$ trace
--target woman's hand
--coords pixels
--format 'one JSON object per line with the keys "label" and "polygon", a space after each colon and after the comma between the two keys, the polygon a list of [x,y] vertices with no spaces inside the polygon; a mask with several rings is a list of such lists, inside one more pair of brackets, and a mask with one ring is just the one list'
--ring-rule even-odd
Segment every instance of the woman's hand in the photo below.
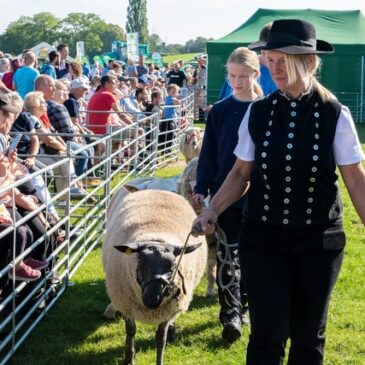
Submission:
{"label": "woman's hand", "polygon": [[192,233],[194,236],[210,234],[214,232],[216,222],[217,222],[218,215],[209,207],[208,206],[193,222],[192,229]]}
{"label": "woman's hand", "polygon": [[24,160],[23,165],[28,168],[28,169],[33,167],[35,164],[35,157],[28,157],[28,158]]}

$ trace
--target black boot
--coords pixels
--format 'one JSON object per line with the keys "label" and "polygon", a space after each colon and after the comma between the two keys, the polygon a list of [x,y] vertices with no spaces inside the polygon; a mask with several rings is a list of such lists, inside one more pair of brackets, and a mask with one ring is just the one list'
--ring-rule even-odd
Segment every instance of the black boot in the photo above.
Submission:
{"label": "black boot", "polygon": [[235,342],[237,340],[241,337],[242,333],[241,327],[242,325],[241,317],[240,316],[236,311],[232,311],[231,313],[225,313],[222,317],[223,329],[222,334],[222,338],[227,341],[231,343]]}

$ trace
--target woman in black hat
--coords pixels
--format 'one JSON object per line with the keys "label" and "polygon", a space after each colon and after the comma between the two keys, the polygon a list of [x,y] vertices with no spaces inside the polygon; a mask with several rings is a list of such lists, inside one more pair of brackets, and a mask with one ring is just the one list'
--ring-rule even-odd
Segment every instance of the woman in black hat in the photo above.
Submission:
{"label": "woman in black hat", "polygon": [[262,99],[255,101],[247,111],[239,130],[239,141],[235,151],[237,160],[221,188],[212,200],[208,208],[194,221],[194,226],[200,223],[203,234],[211,233],[219,215],[245,192],[249,186],[243,212],[244,217],[240,239],[240,258],[247,292],[251,323],[251,333],[247,350],[247,365],[277,365],[283,363],[287,338],[291,340],[288,365],[323,365],[326,321],[330,296],[340,270],[345,242],[345,236],[342,224],[342,205],[337,181],[336,168],[337,165],[359,216],[365,224],[365,172],[361,164],[364,156],[349,109],[341,105],[332,94],[317,81],[315,75],[320,62],[317,54],[333,52],[333,47],[328,43],[317,39],[313,25],[302,20],[280,20],[274,22],[267,42],[257,42],[248,47],[254,50],[265,50],[271,75],[279,90]]}

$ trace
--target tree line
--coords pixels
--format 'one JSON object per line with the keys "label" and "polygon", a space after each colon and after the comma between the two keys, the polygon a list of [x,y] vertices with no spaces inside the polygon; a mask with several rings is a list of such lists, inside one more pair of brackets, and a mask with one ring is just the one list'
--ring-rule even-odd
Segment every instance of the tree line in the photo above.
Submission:
{"label": "tree line", "polygon": [[[7,29],[0,35],[0,49],[4,52],[14,54],[19,54],[25,49],[33,47],[43,41],[52,45],[64,43],[69,46],[71,56],[76,55],[76,41],[84,41],[85,50],[89,57],[111,51],[111,44],[113,40],[126,41],[125,32],[122,27],[114,24],[107,23],[97,15],[92,13],[70,13],[65,18],[61,19],[48,12],[42,12],[31,16],[23,16],[8,25]],[[194,40],[187,41],[184,45],[180,44],[165,44],[157,34],[152,34],[148,36],[149,48],[151,52],[158,52],[165,54],[200,52],[206,51],[206,42],[211,39],[199,37]]]}

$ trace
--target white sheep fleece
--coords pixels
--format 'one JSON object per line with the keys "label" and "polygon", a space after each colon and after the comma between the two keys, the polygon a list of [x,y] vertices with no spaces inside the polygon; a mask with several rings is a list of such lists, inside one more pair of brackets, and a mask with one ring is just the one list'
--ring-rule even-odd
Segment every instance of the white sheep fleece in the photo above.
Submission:
{"label": "white sheep fleece", "polygon": [[[108,211],[108,226],[103,248],[103,265],[106,276],[107,291],[114,308],[121,312],[126,318],[132,318],[139,321],[156,325],[169,320],[174,320],[179,313],[187,310],[192,299],[193,291],[200,281],[205,269],[207,258],[207,249],[205,243],[193,252],[183,256],[180,266],[185,281],[186,295],[182,291],[177,299],[165,298],[159,308],[152,310],[145,307],[142,302],[140,288],[136,281],[136,269],[137,265],[136,254],[126,255],[113,247],[123,243],[157,241],[162,245],[166,243],[182,246],[191,228],[192,222],[196,215],[187,201],[177,194],[165,191],[147,190],[130,193],[125,189],[121,189],[113,198]],[[190,236],[188,245],[201,242],[204,238]],[[180,276],[176,275],[175,281],[179,288],[182,288]]]}

